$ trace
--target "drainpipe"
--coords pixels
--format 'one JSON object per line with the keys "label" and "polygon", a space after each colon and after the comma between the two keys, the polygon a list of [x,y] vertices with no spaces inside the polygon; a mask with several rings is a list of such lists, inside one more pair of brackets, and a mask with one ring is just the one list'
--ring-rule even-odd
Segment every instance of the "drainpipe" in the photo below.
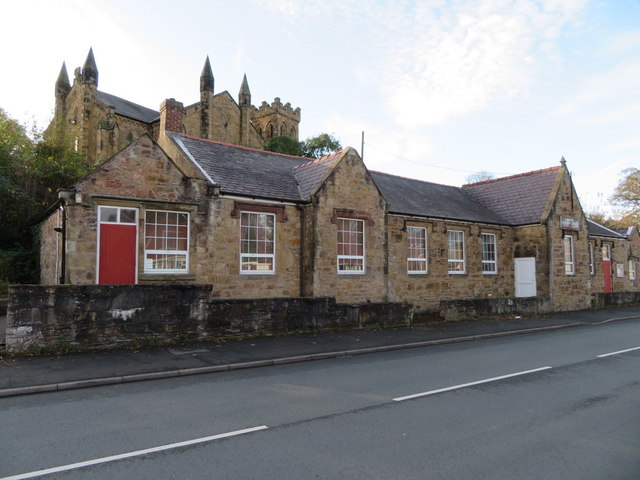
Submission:
{"label": "drainpipe", "polygon": [[64,202],[65,201],[61,201],[60,208],[62,215],[62,227],[56,227],[54,230],[61,234],[62,249],[61,256],[61,274],[59,280],[59,284],[65,284],[66,272],[66,222],[67,218],[66,211],[66,206]]}

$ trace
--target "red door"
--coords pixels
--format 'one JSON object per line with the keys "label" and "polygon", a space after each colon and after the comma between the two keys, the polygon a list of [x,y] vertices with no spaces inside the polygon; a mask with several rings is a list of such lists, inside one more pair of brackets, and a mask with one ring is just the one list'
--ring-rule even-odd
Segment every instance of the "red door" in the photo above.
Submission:
{"label": "red door", "polygon": [[137,211],[133,209],[127,209],[119,207],[99,207],[100,222],[99,251],[99,261],[98,265],[99,273],[98,284],[136,284],[137,259],[136,255],[137,231]]}
{"label": "red door", "polygon": [[602,265],[603,269],[604,287],[604,293],[608,293],[612,292],[612,279],[611,260],[603,260]]}

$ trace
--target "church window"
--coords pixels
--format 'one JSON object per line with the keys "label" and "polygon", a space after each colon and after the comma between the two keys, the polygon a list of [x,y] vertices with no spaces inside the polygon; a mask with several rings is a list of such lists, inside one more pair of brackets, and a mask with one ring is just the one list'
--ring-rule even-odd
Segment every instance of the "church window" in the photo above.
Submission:
{"label": "church window", "polygon": [[283,125],[281,125],[280,130],[280,136],[285,136],[285,131],[286,133],[285,126]]}
{"label": "church window", "polygon": [[132,142],[133,140],[133,136],[132,132],[129,132],[127,136],[127,140],[128,142]]}

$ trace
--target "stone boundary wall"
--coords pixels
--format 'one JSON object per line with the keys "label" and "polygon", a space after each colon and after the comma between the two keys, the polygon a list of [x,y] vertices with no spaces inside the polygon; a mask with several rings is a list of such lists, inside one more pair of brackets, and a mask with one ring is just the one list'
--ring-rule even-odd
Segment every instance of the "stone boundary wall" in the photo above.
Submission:
{"label": "stone boundary wall", "polygon": [[602,308],[629,305],[640,304],[640,292],[628,291],[621,292],[603,293],[592,294],[592,306],[595,308]]}
{"label": "stone boundary wall", "polygon": [[108,349],[137,345],[155,345],[236,335],[274,334],[313,329],[407,326],[411,323],[412,305],[404,303],[337,304],[332,297],[313,298],[217,299],[211,299],[212,285],[62,285],[48,286],[34,285],[15,285],[10,287],[6,339],[6,348],[15,353],[21,353],[70,348]]}
{"label": "stone boundary wall", "polygon": [[553,311],[553,305],[549,296],[540,296],[536,297],[491,298],[467,300],[445,300],[440,302],[440,317],[446,321],[456,321],[476,318],[479,317],[494,317],[506,315],[536,315]]}

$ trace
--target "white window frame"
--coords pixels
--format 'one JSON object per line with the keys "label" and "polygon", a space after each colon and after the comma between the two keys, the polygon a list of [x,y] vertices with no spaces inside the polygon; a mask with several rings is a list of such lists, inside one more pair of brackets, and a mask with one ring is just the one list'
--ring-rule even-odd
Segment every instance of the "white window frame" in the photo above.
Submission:
{"label": "white window frame", "polygon": [[[336,223],[337,229],[336,246],[339,253],[339,244],[340,232],[350,232],[350,230],[340,230],[343,221],[355,225],[359,225],[362,233],[362,255],[350,255],[338,254],[336,267],[337,269],[337,273],[343,275],[360,275],[366,273],[366,265],[365,261],[366,251],[366,240],[365,223],[363,219],[358,219],[338,217]],[[361,269],[341,269],[342,266],[346,266],[352,260],[356,260],[360,262]],[[351,245],[359,245],[357,242]]]}
{"label": "white window frame", "polygon": [[[481,245],[482,267],[482,273],[485,275],[494,275],[498,273],[498,256],[497,241],[496,234],[488,233],[481,233]],[[485,245],[493,245],[493,260],[485,259],[485,253],[490,253],[485,251]],[[490,269],[485,271],[485,267],[493,267]],[[485,242],[491,237],[492,242]]]}
{"label": "white window frame", "polygon": [[589,267],[590,275],[595,275],[595,262],[594,245],[591,241],[589,244]]}
{"label": "white window frame", "polygon": [[[274,274],[276,269],[276,229],[277,219],[275,214],[266,212],[252,211],[240,211],[240,232],[239,237],[240,245],[239,249],[240,253],[240,273],[248,275]],[[243,222],[245,218],[249,218],[252,216],[258,217],[262,216],[271,218],[272,222],[272,253],[261,253],[243,252],[243,240],[242,236]],[[271,259],[271,269],[256,269],[244,268],[256,263],[248,259]],[[249,224],[246,228],[252,228]]]}
{"label": "white window frame", "polygon": [[563,240],[564,262],[564,267],[565,275],[569,275],[571,276],[575,275],[575,260],[574,243],[574,239],[572,235],[564,235]]}
{"label": "white window frame", "polygon": [[[426,227],[407,226],[408,255],[407,260],[407,274],[428,274],[428,260],[427,256],[428,248],[428,241]],[[415,239],[423,240],[423,247],[413,246],[411,241]],[[419,249],[422,250],[422,256],[418,257],[414,257],[410,256],[412,252],[414,252]],[[420,269],[411,269],[412,263],[413,261],[413,265],[417,265],[421,267]]]}
{"label": "white window frame", "polygon": [[622,278],[625,276],[624,271],[624,264],[616,264],[616,275],[618,278]]}
{"label": "white window frame", "polygon": [[[466,259],[464,231],[458,230],[447,230],[448,238],[448,274],[466,274]],[[452,240],[455,245],[461,244],[461,258],[454,258],[452,255],[453,251],[452,250]],[[452,269],[452,265],[461,265],[463,270]],[[458,238],[452,238],[452,233],[454,237],[460,237]]]}
{"label": "white window frame", "polygon": [[[145,274],[185,274],[189,272],[190,257],[189,253],[190,235],[190,216],[189,212],[151,209],[146,209],[144,213],[145,218],[144,239],[144,252],[143,261]],[[146,216],[151,213],[155,213],[157,221],[157,213],[182,215],[186,216],[186,239],[179,236],[174,237],[177,245],[180,240],[186,240],[186,245],[186,249],[180,249],[176,247],[175,249],[157,249],[147,248],[147,232],[150,225],[160,225],[157,223],[149,223]],[[184,255],[184,268],[153,268],[152,263],[147,261],[147,255]],[[166,227],[175,226],[176,230],[182,226],[179,222],[177,217],[177,223],[173,224],[166,223]]]}
{"label": "white window frame", "polygon": [[634,260],[630,259],[628,263],[628,267],[629,279],[632,280],[636,280],[636,265]]}

